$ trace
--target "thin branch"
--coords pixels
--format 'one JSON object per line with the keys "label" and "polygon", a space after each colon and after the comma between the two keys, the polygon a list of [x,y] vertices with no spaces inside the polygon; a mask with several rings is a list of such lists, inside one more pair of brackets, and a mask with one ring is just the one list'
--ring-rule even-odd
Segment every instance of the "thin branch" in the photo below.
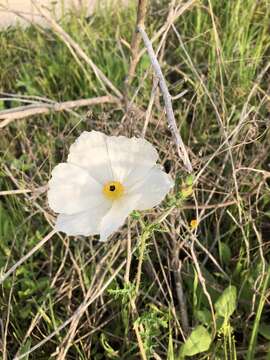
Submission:
{"label": "thin branch", "polygon": [[27,189],[21,189],[16,190],[12,190],[0,191],[0,196],[13,195],[19,194],[23,194],[33,192],[33,190]]}
{"label": "thin branch", "polygon": [[186,302],[186,299],[183,288],[183,284],[181,272],[181,264],[180,260],[175,258],[176,259],[174,259],[178,266],[173,270],[173,273],[175,281],[176,289],[176,293],[179,305],[179,307],[181,315],[181,323],[183,330],[186,336],[189,332],[189,327],[188,314]]}
{"label": "thin branch", "polygon": [[52,110],[57,112],[85,106],[90,106],[107,103],[119,103],[119,100],[115,97],[109,95],[107,96],[103,96],[94,98],[86,99],[75,100],[58,103],[53,104],[45,103],[34,104],[30,105],[13,108],[8,110],[0,111],[0,120],[4,120],[0,124],[0,129],[5,127],[11,122],[16,119],[20,119],[40,114],[49,114]]}
{"label": "thin branch", "polygon": [[154,104],[156,93],[157,95],[158,83],[158,79],[155,77],[154,76],[153,82],[151,94],[148,106],[146,111],[144,124],[142,132],[142,136],[143,138],[145,137],[147,128],[151,118],[152,109]]}
{"label": "thin branch", "polygon": [[201,204],[193,205],[189,204],[181,206],[182,211],[183,210],[192,209],[204,209],[202,210],[211,209],[217,209],[225,207],[229,207],[229,206],[237,204],[239,202],[236,200],[232,200],[225,202],[221,203],[211,204]]}
{"label": "thin branch", "polygon": [[167,87],[166,82],[157,59],[153,49],[152,44],[147,35],[143,27],[139,25],[138,30],[142,37],[149,56],[154,70],[157,77],[158,77],[159,81],[160,88],[163,95],[168,123],[176,144],[178,153],[187,171],[190,173],[193,171],[191,163],[186,149],[177,127],[172,106],[171,97]]}
{"label": "thin branch", "polygon": [[138,26],[144,26],[145,19],[147,7],[147,0],[138,0],[137,17],[136,24],[136,28],[134,32],[130,48],[131,50],[131,57],[129,69],[128,74],[125,80],[125,95],[126,101],[127,103],[127,99],[128,87],[132,81],[133,78],[135,73],[136,67],[140,58],[139,52],[140,38],[140,34],[136,30]]}
{"label": "thin branch", "polygon": [[190,247],[191,255],[193,261],[198,277],[200,283],[202,287],[203,292],[207,299],[211,312],[213,323],[212,321],[213,328],[212,332],[214,337],[216,333],[216,321],[214,309],[211,297],[208,291],[206,286],[206,282],[204,277],[201,271],[197,257],[195,253],[194,246],[194,238],[193,241]]}

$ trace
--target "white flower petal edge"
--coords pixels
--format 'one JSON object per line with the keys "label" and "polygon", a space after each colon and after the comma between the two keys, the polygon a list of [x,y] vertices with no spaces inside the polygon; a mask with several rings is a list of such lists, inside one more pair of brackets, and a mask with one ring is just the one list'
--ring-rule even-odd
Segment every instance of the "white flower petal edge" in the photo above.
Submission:
{"label": "white flower petal edge", "polygon": [[70,152],[68,158],[68,163],[77,165],[87,170],[92,177],[101,183],[111,180],[123,182],[128,178],[127,185],[130,185],[143,178],[148,171],[154,166],[158,158],[158,154],[155,148],[147,140],[140,138],[129,138],[122,136],[109,136],[97,131],[88,132],[84,131],[70,148]]}
{"label": "white flower petal edge", "polygon": [[81,235],[86,236],[95,235],[100,233],[100,224],[102,219],[109,209],[108,204],[102,204],[96,208],[86,211],[78,213],[72,215],[62,214],[58,215],[57,220],[55,226],[56,231],[61,231],[65,233],[70,236],[74,236]]}
{"label": "white flower petal edge", "polygon": [[76,140],[74,144],[71,145],[70,150],[68,157],[68,162],[79,166],[87,170],[94,179],[102,184],[110,179],[113,179],[113,175],[111,165],[110,157],[108,151],[107,139],[107,135],[97,131],[92,131],[90,132],[84,131]]}
{"label": "white flower petal edge", "polygon": [[121,182],[128,187],[140,180],[142,180],[144,177],[155,164],[158,158],[158,154],[155,148],[147,140],[140,138],[129,138],[122,136],[117,137],[115,136],[107,137],[108,151],[111,163],[112,170],[114,177],[114,179]]}
{"label": "white flower petal edge", "polygon": [[146,210],[156,206],[164,199],[166,195],[174,185],[174,183],[170,176],[163,171],[157,166],[155,166],[150,170],[145,179],[139,182],[133,186],[130,190],[130,194],[141,194],[140,198],[136,205],[136,210]]}
{"label": "white flower petal edge", "polygon": [[121,227],[124,223],[129,214],[135,209],[138,202],[141,196],[140,194],[134,194],[136,195],[125,196],[119,200],[114,202],[111,208],[101,221],[100,228],[100,241],[106,241],[110,235]]}
{"label": "white flower petal edge", "polygon": [[60,163],[52,170],[52,177],[49,182],[48,201],[49,205],[55,212],[68,214],[69,215],[88,210],[106,201],[106,199],[101,196],[102,192],[102,186],[92,178],[87,171],[77,166],[66,163]]}

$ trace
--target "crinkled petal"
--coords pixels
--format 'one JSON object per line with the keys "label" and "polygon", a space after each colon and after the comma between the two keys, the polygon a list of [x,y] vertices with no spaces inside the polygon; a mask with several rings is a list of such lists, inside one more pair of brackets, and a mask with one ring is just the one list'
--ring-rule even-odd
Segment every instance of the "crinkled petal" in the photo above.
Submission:
{"label": "crinkled petal", "polygon": [[103,217],[109,209],[108,204],[102,204],[96,208],[91,210],[71,215],[62,214],[58,215],[57,220],[55,226],[56,231],[61,231],[70,236],[75,236],[79,235],[88,236],[92,235],[99,234],[100,230],[100,224]]}
{"label": "crinkled petal", "polygon": [[170,176],[163,171],[157,166],[154,166],[150,171],[143,181],[139,182],[133,186],[130,190],[130,194],[142,194],[138,201],[136,208],[136,210],[145,210],[153,207],[157,205],[164,199],[166,195],[174,185],[174,183]]}
{"label": "crinkled petal", "polygon": [[72,164],[64,163],[60,163],[52,170],[52,177],[49,182],[48,201],[50,207],[56,212],[68,214],[73,214],[93,208],[106,201],[102,193],[102,186],[90,176],[88,172],[81,168]]}
{"label": "crinkled petal", "polygon": [[114,180],[122,182],[126,187],[130,187],[131,185],[144,178],[144,177],[155,164],[158,158],[158,154],[155,148],[147,141],[141,138],[129,138],[122,136],[110,136],[112,137],[107,137],[108,151],[110,157],[114,179]]}
{"label": "crinkled petal", "polygon": [[102,184],[107,182],[113,180],[113,176],[111,168],[111,164],[107,146],[107,136],[101,132],[93,131],[90,132],[84,131],[70,148],[68,159],[68,163],[76,164],[76,165],[86,169],[93,178]]}
{"label": "crinkled petal", "polygon": [[108,212],[103,218],[100,225],[100,241],[106,241],[109,236],[123,225],[127,217],[136,207],[136,205],[141,195],[139,194],[129,196],[125,196],[119,200],[113,202],[113,204],[111,208]]}

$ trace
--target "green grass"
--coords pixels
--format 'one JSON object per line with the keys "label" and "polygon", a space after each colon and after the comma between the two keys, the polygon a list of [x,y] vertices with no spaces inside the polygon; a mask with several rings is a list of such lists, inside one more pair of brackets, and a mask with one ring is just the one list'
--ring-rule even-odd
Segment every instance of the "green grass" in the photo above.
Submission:
{"label": "green grass", "polygon": [[[12,359],[37,345],[40,346],[23,359],[49,359],[57,352],[56,359],[139,359],[141,352],[135,330],[137,328],[147,359],[177,360],[190,356],[195,359],[268,359],[270,346],[269,295],[270,171],[269,112],[269,6],[268,1],[238,0],[211,0],[198,2],[175,21],[163,43],[161,65],[173,97],[184,91],[182,98],[173,101],[175,115],[194,167],[193,195],[188,195],[187,189],[192,181],[188,179],[177,156],[164,115],[162,98],[158,94],[154,102],[152,117],[145,136],[156,146],[162,163],[177,181],[174,191],[158,209],[141,214],[133,214],[128,223],[104,245],[91,238],[68,238],[58,233],[1,285],[1,343],[3,360]],[[90,108],[82,108],[72,112],[54,112],[13,121],[0,131],[0,191],[29,189],[33,192],[0,196],[0,269],[4,273],[51,231],[55,216],[48,207],[45,188],[52,168],[67,157],[69,147],[83,130],[97,129],[109,134],[140,135],[145,121],[136,112],[125,115],[124,107],[107,104]],[[105,95],[105,90],[89,66],[74,56],[53,31],[33,27],[23,29],[19,27],[0,31],[0,92],[16,94],[15,100],[0,100],[0,110],[23,105],[22,100],[35,101],[29,96],[37,96],[55,101],[65,101]],[[122,10],[116,8],[98,12],[89,19],[70,15],[60,24],[122,93],[131,53],[128,47],[135,27],[136,8],[130,7]],[[148,57],[145,53],[137,67],[136,76],[129,90],[129,96],[142,111],[146,110],[150,100],[153,78]],[[153,36],[165,22],[168,12],[167,2],[151,2],[147,17],[147,32]],[[187,308],[188,328],[183,327],[183,305],[179,296],[179,283],[183,290]],[[200,213],[195,239],[190,236],[189,224]],[[88,301],[90,305],[81,313],[77,323],[72,317],[81,304]],[[69,323],[51,337],[52,333],[69,319]],[[130,268],[125,262],[129,253],[131,257]],[[160,39],[153,44],[155,49],[159,44]],[[200,205],[197,213],[195,203]]]}

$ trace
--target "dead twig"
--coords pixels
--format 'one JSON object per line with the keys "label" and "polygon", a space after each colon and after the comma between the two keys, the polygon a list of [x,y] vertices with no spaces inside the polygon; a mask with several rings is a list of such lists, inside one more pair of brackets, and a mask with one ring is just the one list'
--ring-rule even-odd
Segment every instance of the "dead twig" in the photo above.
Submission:
{"label": "dead twig", "polygon": [[108,103],[119,103],[119,100],[115,97],[109,95],[107,96],[103,96],[94,98],[86,99],[75,100],[58,103],[42,103],[29,105],[18,107],[12,109],[0,111],[0,120],[4,120],[0,124],[0,129],[3,128],[16,119],[21,119],[40,114],[48,114],[52,111],[58,112],[63,111],[69,110],[75,108],[81,107],[98,105]]}
{"label": "dead twig", "polygon": [[147,0],[138,0],[137,17],[136,24],[136,28],[134,32],[130,47],[131,53],[131,57],[129,69],[128,74],[125,80],[125,90],[124,95],[126,106],[127,108],[128,106],[128,88],[130,84],[131,83],[135,73],[136,67],[140,58],[139,51],[140,40],[140,35],[137,30],[136,30],[138,26],[144,26],[145,16],[146,16],[147,4]]}
{"label": "dead twig", "polygon": [[0,191],[0,196],[12,195],[21,194],[29,193],[33,192],[32,190],[28,189],[23,189],[19,190],[12,190]]}
{"label": "dead twig", "polygon": [[172,106],[171,97],[164,77],[157,59],[153,49],[152,44],[150,40],[143,27],[139,25],[138,30],[142,37],[149,56],[155,73],[159,80],[159,85],[163,96],[169,128],[171,131],[176,143],[178,154],[182,161],[187,171],[190,173],[194,170],[193,169],[186,149],[177,127],[175,118]]}
{"label": "dead twig", "polygon": [[185,242],[183,241],[180,242],[179,234],[180,230],[180,225],[176,225],[175,217],[171,218],[171,223],[172,227],[170,230],[172,236],[173,244],[172,248],[170,249],[171,267],[175,284],[175,291],[179,309],[180,315],[180,322],[182,330],[185,336],[188,336],[190,327],[189,324],[187,305],[186,297],[185,295],[182,276],[182,260],[180,260],[180,253],[183,249]]}
{"label": "dead twig", "polygon": [[186,302],[186,299],[183,288],[183,284],[181,270],[181,262],[180,260],[175,258],[175,261],[177,261],[177,266],[174,270],[173,273],[175,281],[176,289],[176,293],[179,304],[180,311],[181,315],[181,323],[183,330],[186,336],[189,332],[189,327],[188,314]]}

